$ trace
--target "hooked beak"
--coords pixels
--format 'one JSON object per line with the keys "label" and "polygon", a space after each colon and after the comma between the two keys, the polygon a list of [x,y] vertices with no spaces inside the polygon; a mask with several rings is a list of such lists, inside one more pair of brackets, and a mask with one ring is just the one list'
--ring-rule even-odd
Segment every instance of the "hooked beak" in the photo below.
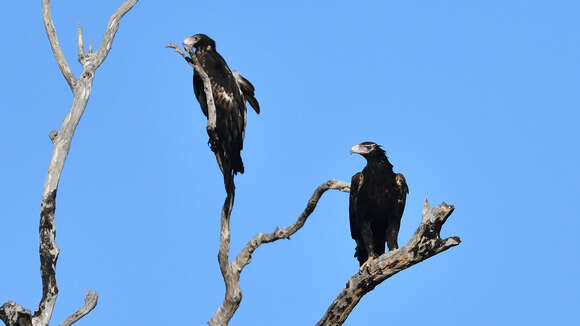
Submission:
{"label": "hooked beak", "polygon": [[368,149],[364,146],[362,146],[359,144],[357,145],[352,146],[350,150],[350,154],[356,153],[357,154],[362,154],[360,155],[366,154],[368,153]]}
{"label": "hooked beak", "polygon": [[185,48],[191,48],[193,47],[195,43],[195,39],[191,36],[185,39],[184,39],[182,43]]}

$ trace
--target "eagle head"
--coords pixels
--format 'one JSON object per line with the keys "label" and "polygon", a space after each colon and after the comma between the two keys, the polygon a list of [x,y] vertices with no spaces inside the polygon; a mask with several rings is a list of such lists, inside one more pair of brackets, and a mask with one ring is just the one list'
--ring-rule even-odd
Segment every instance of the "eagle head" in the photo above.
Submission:
{"label": "eagle head", "polygon": [[187,49],[187,47],[202,48],[208,48],[210,47],[215,49],[215,41],[208,37],[207,35],[203,34],[196,34],[194,35],[189,37],[183,40],[183,44]]}
{"label": "eagle head", "polygon": [[385,152],[381,147],[381,146],[373,142],[371,142],[367,141],[351,147],[350,154],[355,153],[359,154],[368,159],[371,158],[385,157]]}

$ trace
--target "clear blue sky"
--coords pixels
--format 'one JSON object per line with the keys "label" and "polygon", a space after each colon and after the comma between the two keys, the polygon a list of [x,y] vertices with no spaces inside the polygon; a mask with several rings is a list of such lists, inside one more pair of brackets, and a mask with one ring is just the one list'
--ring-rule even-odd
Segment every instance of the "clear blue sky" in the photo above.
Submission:
{"label": "clear blue sky", "polygon": [[[441,234],[462,236],[463,244],[394,276],[363,298],[345,325],[383,324],[396,325],[572,325],[578,321],[577,310],[580,305],[579,171],[580,6],[577,1],[391,1],[372,2],[310,1],[272,2],[234,1],[142,1],[124,18],[108,58],[98,71],[89,103],[73,142],[57,196],[57,242],[61,249],[57,270],[60,293],[52,320],[56,324],[81,305],[87,288],[100,292],[99,306],[78,325],[165,325],[187,323],[203,325],[213,314],[223,299],[223,285],[217,263],[219,210],[225,195],[216,162],[207,145],[204,118],[192,92],[192,69],[163,45],[202,31],[212,37],[232,69],[238,70],[254,83],[263,114],[249,113],[243,156],[247,172],[237,178],[237,195],[232,220],[232,251],[235,255],[256,232],[266,232],[295,221],[315,187],[329,178],[347,180],[364,166],[364,159],[347,154],[351,145],[368,140],[383,144],[397,171],[404,173],[411,188],[398,242],[404,245],[418,225],[423,199],[457,205]],[[3,39],[0,109],[3,130],[0,199],[2,268],[0,272],[0,304],[11,298],[32,310],[41,297],[37,232],[41,191],[52,148],[48,132],[59,127],[71,103],[71,95],[54,59],[42,25],[40,1],[11,1],[0,14]],[[348,226],[348,193],[328,192],[304,228],[291,239],[260,247],[242,276],[243,301],[231,325],[314,325],[357,268]],[[61,44],[75,74],[80,71],[76,58],[76,22],[82,22],[86,40],[100,40],[108,18],[122,1],[53,1],[53,15]]]}

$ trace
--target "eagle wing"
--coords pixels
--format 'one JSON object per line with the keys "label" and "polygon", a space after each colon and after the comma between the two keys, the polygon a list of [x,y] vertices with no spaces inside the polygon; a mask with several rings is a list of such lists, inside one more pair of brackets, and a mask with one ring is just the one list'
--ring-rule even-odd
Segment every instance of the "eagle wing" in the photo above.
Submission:
{"label": "eagle wing", "polygon": [[241,91],[232,72],[221,55],[215,51],[205,51],[200,59],[202,65],[210,79],[214,98],[216,105],[230,112],[233,111],[243,109],[245,117],[245,106]]}
{"label": "eagle wing", "polygon": [[349,201],[349,215],[351,235],[354,240],[360,239],[361,235],[361,218],[363,218],[361,210],[365,209],[364,205],[360,205],[360,195],[364,180],[364,175],[360,172],[354,175],[351,180],[350,192]]}
{"label": "eagle wing", "polygon": [[254,86],[237,71],[233,71],[234,79],[235,77],[236,82],[240,88],[245,100],[247,100],[258,115],[260,112],[260,107],[258,102],[254,95],[255,91]]}
{"label": "eagle wing", "polygon": [[406,197],[409,192],[408,186],[404,177],[402,173],[398,173],[395,177],[396,186],[397,192],[396,196],[395,211],[400,221],[403,214],[406,202]]}
{"label": "eagle wing", "polygon": [[[212,93],[216,107],[217,131],[219,139],[218,143],[212,145],[212,151],[214,146],[218,146],[222,155],[229,163],[233,172],[244,172],[243,164],[240,153],[243,147],[243,142],[245,134],[246,118],[246,109],[243,96],[234,76],[221,55],[212,50],[198,52],[198,58],[203,68],[207,74],[210,80],[212,88]],[[202,78],[195,71],[194,76],[194,88],[195,94],[201,106],[203,112],[207,117],[208,111]]]}

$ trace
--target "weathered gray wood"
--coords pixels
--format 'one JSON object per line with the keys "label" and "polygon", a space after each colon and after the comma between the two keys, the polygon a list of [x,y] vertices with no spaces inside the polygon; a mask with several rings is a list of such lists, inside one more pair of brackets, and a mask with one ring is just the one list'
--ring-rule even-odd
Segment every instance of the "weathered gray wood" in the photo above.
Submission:
{"label": "weathered gray wood", "polygon": [[315,191],[307,203],[306,207],[295,223],[286,227],[281,229],[277,228],[271,233],[266,234],[260,233],[252,238],[241,251],[235,259],[232,264],[236,270],[243,270],[244,267],[250,263],[252,254],[261,244],[273,242],[282,239],[290,239],[291,236],[304,226],[307,219],[312,213],[316,207],[318,202],[323,194],[330,189],[338,190],[342,192],[350,192],[350,184],[346,182],[337,180],[329,180],[320,185]]}
{"label": "weathered gray wood", "polygon": [[73,324],[79,320],[86,315],[96,307],[98,299],[98,296],[97,292],[86,291],[85,298],[85,302],[83,306],[82,306],[61,323],[60,326],[69,326]]}
{"label": "weathered gray wood", "polygon": [[220,238],[220,253],[217,255],[224,255],[218,259],[226,287],[226,291],[223,302],[209,322],[210,325],[227,325],[240,305],[242,298],[242,292],[240,286],[240,277],[243,270],[251,261],[251,255],[262,244],[276,241],[282,239],[287,239],[301,228],[314,210],[320,198],[327,190],[332,189],[347,192],[349,191],[349,184],[345,182],[336,180],[329,180],[318,187],[309,200],[306,207],[295,223],[283,229],[276,228],[274,232],[266,234],[260,233],[253,237],[230,264],[227,264],[227,252],[229,252],[229,216],[231,213],[231,205],[233,202],[233,189],[232,194],[231,201],[228,201],[229,193],[222,209],[222,235]]}
{"label": "weathered gray wood", "polygon": [[31,314],[29,310],[24,308],[16,302],[8,301],[0,307],[0,318],[6,325],[11,326],[28,326],[32,325]]}
{"label": "weathered gray wood", "polygon": [[441,228],[455,207],[444,203],[431,209],[427,200],[425,200],[421,223],[408,243],[403,247],[383,254],[371,264],[369,268],[352,276],[344,288],[328,309],[322,318],[316,325],[321,326],[342,325],[362,297],[384,281],[399,272],[431,257],[461,243],[460,237],[452,237],[444,239],[440,239]]}
{"label": "weathered gray wood", "polygon": [[83,64],[84,59],[86,56],[85,48],[84,43],[84,39],[82,29],[80,22],[78,24],[77,36],[78,50],[78,59],[79,63]]}
{"label": "weathered gray wood", "polygon": [[[41,263],[42,291],[42,298],[33,316],[29,312],[11,301],[0,307],[0,315],[5,323],[10,326],[23,324],[14,318],[15,314],[21,319],[27,314],[32,326],[48,326],[52,315],[58,292],[55,270],[59,249],[55,241],[55,205],[58,186],[65,161],[69,151],[73,135],[87,105],[90,94],[95,72],[108,54],[121,19],[139,0],[127,0],[114,12],[109,21],[99,49],[96,53],[84,54],[84,43],[82,35],[82,30],[79,23],[77,38],[78,42],[79,62],[83,65],[80,77],[76,78],[71,70],[60,46],[52,19],[49,0],[42,0],[42,6],[43,20],[47,35],[59,67],[73,94],[73,102],[69,112],[64,119],[59,130],[50,132],[49,136],[53,144],[53,152],[49,165],[42,194],[39,233],[40,237],[39,251]],[[85,305],[62,324],[69,325],[79,319],[91,310],[97,302],[97,293],[88,293]]]}
{"label": "weathered gray wood", "polygon": [[50,0],[42,0],[42,9],[43,21],[47,35],[49,39],[54,55],[57,61],[59,67],[69,86],[73,90],[74,88],[74,83],[76,79],[73,74],[71,70],[60,46],[52,18],[50,4]]}

